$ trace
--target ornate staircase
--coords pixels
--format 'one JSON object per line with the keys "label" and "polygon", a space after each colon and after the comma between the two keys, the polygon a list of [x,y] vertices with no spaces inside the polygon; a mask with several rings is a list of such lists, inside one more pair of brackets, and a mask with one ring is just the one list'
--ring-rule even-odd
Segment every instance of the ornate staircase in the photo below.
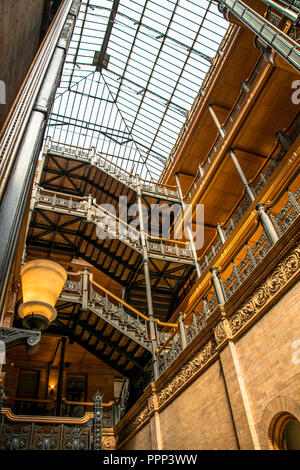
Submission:
{"label": "ornate staircase", "polygon": [[[134,377],[146,367],[151,358],[152,348],[150,337],[149,318],[135,309],[93,280],[93,276],[85,268],[83,272],[69,273],[69,278],[64,287],[56,307],[59,315],[47,332],[67,334],[71,341],[75,341],[97,357],[104,361],[129,378]],[[156,343],[159,347],[163,345],[170,333],[166,331],[161,331],[162,326],[172,332],[176,324],[160,322],[156,318]]]}
{"label": "ornate staircase", "polygon": [[[69,262],[75,257],[82,258],[119,283],[125,288],[125,299],[134,307],[147,314],[148,308],[146,299],[141,238],[138,230],[131,227],[131,217],[125,224],[123,215],[120,211],[119,197],[126,197],[128,206],[137,203],[137,189],[141,189],[143,201],[147,207],[162,201],[166,209],[179,201],[177,188],[141,180],[110,163],[91,149],[85,149],[51,142],[48,138],[43,157],[42,167],[32,199],[31,216],[27,239],[27,251],[36,257],[52,257]],[[165,322],[185,294],[187,282],[194,271],[194,262],[188,244],[155,238],[146,237],[154,312],[156,317]],[[106,203],[114,208],[114,213],[103,209]]]}

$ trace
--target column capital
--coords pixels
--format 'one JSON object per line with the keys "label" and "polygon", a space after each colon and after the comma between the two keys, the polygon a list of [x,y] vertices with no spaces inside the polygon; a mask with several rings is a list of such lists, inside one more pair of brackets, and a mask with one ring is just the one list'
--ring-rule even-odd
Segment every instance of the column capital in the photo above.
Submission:
{"label": "column capital", "polygon": [[264,203],[259,203],[256,205],[256,209],[259,214],[260,214],[264,212],[265,212],[265,210]]}

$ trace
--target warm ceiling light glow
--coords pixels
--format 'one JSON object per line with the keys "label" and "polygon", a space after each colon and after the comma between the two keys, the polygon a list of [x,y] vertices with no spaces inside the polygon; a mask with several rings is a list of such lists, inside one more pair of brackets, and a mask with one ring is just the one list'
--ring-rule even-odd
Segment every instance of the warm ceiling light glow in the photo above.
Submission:
{"label": "warm ceiling light glow", "polygon": [[67,279],[67,272],[62,266],[52,261],[46,260],[35,260],[29,262],[22,267],[21,272],[21,277],[23,297],[24,304],[20,305],[18,311],[20,316],[23,320],[23,324],[26,328],[44,330],[56,317],[57,313],[54,307],[65,283]]}

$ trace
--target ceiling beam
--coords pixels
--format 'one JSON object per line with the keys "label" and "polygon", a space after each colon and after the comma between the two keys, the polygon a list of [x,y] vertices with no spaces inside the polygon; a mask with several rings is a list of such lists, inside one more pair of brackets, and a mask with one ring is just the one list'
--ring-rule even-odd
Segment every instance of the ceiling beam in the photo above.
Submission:
{"label": "ceiling beam", "polygon": [[[144,365],[140,362],[133,356],[124,348],[119,346],[117,341],[112,341],[103,335],[100,330],[96,330],[85,322],[81,320],[79,322],[79,326],[80,326],[86,331],[90,333],[97,338],[99,338],[101,343],[102,342],[108,346],[119,354],[124,357],[132,363],[137,367],[141,369],[143,369]],[[119,331],[117,330],[115,329],[115,331]]]}

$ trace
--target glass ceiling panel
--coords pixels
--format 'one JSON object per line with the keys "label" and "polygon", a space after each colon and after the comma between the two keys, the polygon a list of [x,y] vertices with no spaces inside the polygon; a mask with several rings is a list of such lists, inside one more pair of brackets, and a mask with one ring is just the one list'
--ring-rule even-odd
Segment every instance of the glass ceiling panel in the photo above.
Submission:
{"label": "glass ceiling panel", "polygon": [[214,2],[205,0],[102,0],[82,0],[80,10],[64,66],[60,85],[57,91],[46,133],[54,140],[80,146],[96,147],[97,151],[125,169],[146,179],[158,180],[179,133],[228,26]]}

